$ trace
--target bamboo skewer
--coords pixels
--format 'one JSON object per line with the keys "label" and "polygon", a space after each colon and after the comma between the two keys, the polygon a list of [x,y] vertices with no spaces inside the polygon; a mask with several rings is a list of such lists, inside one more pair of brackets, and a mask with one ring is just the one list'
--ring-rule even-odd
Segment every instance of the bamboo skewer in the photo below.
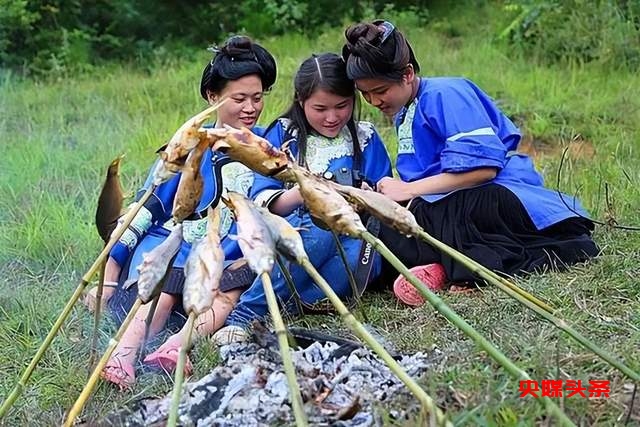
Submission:
{"label": "bamboo skewer", "polygon": [[433,400],[403,369],[400,365],[353,315],[326,281],[317,271],[310,261],[308,257],[298,258],[297,261],[313,279],[326,295],[350,329],[370,347],[387,365],[390,369],[407,387],[416,397],[420,402],[425,416],[432,413],[437,422],[437,425],[452,426],[452,424],[435,404]]}
{"label": "bamboo skewer", "polygon": [[292,277],[290,272],[281,256],[276,255],[276,261],[281,271],[293,298],[296,305],[296,308],[300,314],[304,314],[304,309],[301,300],[300,296],[295,288],[295,284]]}
{"label": "bamboo skewer", "polygon": [[474,274],[482,278],[489,283],[494,285],[506,292],[508,289],[516,293],[548,313],[553,313],[555,310],[547,304],[518,286],[467,256],[438,240],[422,229],[417,233],[416,237],[424,241],[447,255],[462,264]]}
{"label": "bamboo skewer", "polygon": [[369,323],[366,313],[361,303],[361,299],[359,294],[356,280],[353,272],[350,267],[347,257],[346,253],[337,233],[331,228],[331,232],[335,242],[340,256],[345,267],[346,272],[352,291],[352,296],[354,300],[359,314],[364,322]]}
{"label": "bamboo skewer", "polygon": [[97,352],[98,333],[100,320],[102,300],[104,284],[104,279],[106,264],[106,259],[102,264],[100,268],[99,280],[97,286],[95,303],[94,312],[94,322],[92,336],[92,340],[90,350],[90,357],[88,366],[91,368],[94,365]]}
{"label": "bamboo skewer", "polygon": [[182,394],[182,386],[184,379],[184,370],[186,363],[187,353],[191,343],[191,338],[194,327],[194,323],[197,316],[195,312],[190,311],[186,326],[187,333],[185,335],[179,352],[179,356],[175,371],[174,387],[173,389],[171,405],[167,425],[169,427],[175,427],[177,424],[179,407]]}
{"label": "bamboo skewer", "polygon": [[151,195],[158,185],[154,184],[148,188],[139,201],[133,205],[131,209],[125,215],[122,223],[117,226],[110,239],[89,269],[83,276],[80,283],[77,287],[49,332],[33,358],[16,385],[0,407],[0,420],[4,417],[25,388],[33,372],[68,316],[77,300],[79,299],[89,282],[100,266],[106,259],[112,248],[130,224],[138,212]]}
{"label": "bamboo skewer", "polygon": [[[368,242],[398,270],[419,292],[435,309],[469,337],[473,340],[497,362],[507,370],[512,376],[518,380],[531,380],[531,377],[525,371],[521,369],[489,341],[478,332],[439,298],[436,294],[431,291],[415,276],[408,269],[380,240],[367,231],[360,232],[360,237]],[[562,425],[571,426],[575,425],[559,407],[547,396],[541,397],[548,411],[553,414]]]}
{"label": "bamboo skewer", "polygon": [[308,425],[306,415],[304,411],[303,404],[298,383],[297,382],[295,368],[291,356],[286,329],[278,305],[275,293],[268,272],[262,272],[261,277],[270,314],[274,324],[274,327],[278,341],[284,369],[288,382],[291,399],[292,407],[297,427],[304,427]]}
{"label": "bamboo skewer", "polygon": [[130,323],[135,317],[142,303],[141,299],[137,298],[134,304],[121,325],[116,334],[110,341],[108,346],[103,355],[94,369],[91,376],[74,404],[68,414],[63,427],[69,427],[73,425],[76,418],[82,410],[94,389],[101,373]]}
{"label": "bamboo skewer", "polygon": [[554,310],[548,310],[534,299],[528,298],[517,290],[524,291],[516,286],[515,289],[507,284],[509,280],[497,280],[502,278],[477,262],[434,238],[427,233],[423,231],[418,235],[428,243],[462,264],[474,273],[494,285],[526,307],[530,309],[566,333],[584,347],[594,353],[606,362],[620,371],[635,381],[640,381],[640,374],[634,371],[612,355],[601,348],[567,324],[566,321],[554,315]]}
{"label": "bamboo skewer", "polygon": [[[138,360],[140,360],[148,342],[151,326],[155,312],[157,308],[161,294],[161,292],[158,292],[153,298],[149,310],[145,319],[145,328],[143,340],[140,346],[140,351],[138,356]],[[171,267],[169,265],[169,270]]]}

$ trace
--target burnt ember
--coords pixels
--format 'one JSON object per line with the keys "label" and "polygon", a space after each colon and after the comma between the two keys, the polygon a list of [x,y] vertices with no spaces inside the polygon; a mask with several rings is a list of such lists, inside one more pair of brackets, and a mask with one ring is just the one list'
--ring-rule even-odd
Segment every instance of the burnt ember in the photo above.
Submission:
{"label": "burnt ember", "polygon": [[[409,419],[419,412],[419,404],[400,380],[368,349],[352,341],[337,339],[340,344],[331,341],[321,342],[317,341],[293,351],[292,355],[309,423],[314,426],[366,426],[383,425],[381,413],[398,420]],[[249,426],[294,425],[288,392],[288,387],[275,337],[270,334],[257,337],[256,342],[228,345],[220,349],[221,363],[203,378],[185,385],[179,411],[179,424],[185,426]],[[154,426],[165,426],[171,401],[171,394],[163,398],[141,400],[134,407],[107,417],[99,425]],[[441,352],[436,350],[429,354],[421,353],[394,356],[411,377],[420,378],[440,361]]]}

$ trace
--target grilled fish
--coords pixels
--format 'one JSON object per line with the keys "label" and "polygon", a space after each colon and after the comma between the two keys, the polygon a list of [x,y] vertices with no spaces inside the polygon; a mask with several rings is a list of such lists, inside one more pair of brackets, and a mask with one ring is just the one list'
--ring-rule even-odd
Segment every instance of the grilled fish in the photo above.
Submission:
{"label": "grilled fish", "polygon": [[298,231],[284,218],[278,215],[273,214],[266,208],[259,207],[258,211],[262,216],[275,242],[277,251],[291,261],[296,261],[308,257],[304,248],[302,239]]}
{"label": "grilled fish", "polygon": [[275,243],[269,230],[262,216],[258,211],[256,206],[250,200],[240,193],[229,191],[226,197],[222,198],[223,202],[231,209],[236,219],[238,230],[237,240],[246,260],[253,271],[259,275],[266,272],[270,272],[273,267],[275,260]]}
{"label": "grilled fish", "polygon": [[119,178],[120,164],[124,156],[122,155],[112,161],[108,168],[105,181],[98,199],[95,217],[95,223],[99,234],[103,241],[107,243],[113,231],[117,225],[117,221],[122,212],[124,196]]}
{"label": "grilled fish", "polygon": [[402,234],[409,237],[417,235],[422,229],[418,224],[413,214],[407,209],[383,194],[373,191],[360,189],[353,187],[337,184],[332,182],[331,186],[342,195],[351,203],[360,209],[364,209],[384,223],[393,228]]}
{"label": "grilled fish", "polygon": [[360,218],[348,202],[330,186],[328,181],[313,175],[307,170],[297,166],[290,168],[300,186],[300,192],[310,213],[319,219],[336,232],[348,235],[354,237],[360,236],[366,229],[362,223]]}
{"label": "grilled fish", "polygon": [[207,234],[193,246],[185,265],[185,279],[183,295],[183,303],[186,313],[192,313],[201,314],[210,309],[219,290],[219,286],[223,271],[225,256],[220,244],[219,232],[220,220],[220,207],[214,209],[210,207],[208,211],[208,217]]}
{"label": "grilled fish", "polygon": [[180,159],[186,157],[189,152],[196,147],[204,135],[200,130],[204,122],[208,120],[211,116],[227,99],[225,99],[204,110],[188,120],[179,128],[170,140],[163,153],[163,161],[166,163],[180,163]]}
{"label": "grilled fish", "polygon": [[202,139],[194,149],[190,152],[184,165],[176,193],[173,206],[172,214],[174,221],[179,223],[188,217],[193,213],[199,202],[203,191],[203,179],[200,173],[200,165],[204,154],[208,147],[207,141]]}
{"label": "grilled fish", "polygon": [[138,296],[145,304],[152,300],[162,290],[158,285],[162,280],[169,268],[172,260],[179,250],[182,240],[182,224],[177,224],[173,229],[168,237],[159,245],[149,252],[143,255],[143,262],[137,268],[139,272],[138,285]]}
{"label": "grilled fish", "polygon": [[254,134],[247,128],[236,129],[227,125],[224,128],[206,129],[213,149],[224,153],[233,159],[242,163],[249,168],[263,175],[270,176],[275,176],[280,180],[282,176],[282,172],[286,170],[289,162],[289,158],[285,152],[276,148],[265,139]]}

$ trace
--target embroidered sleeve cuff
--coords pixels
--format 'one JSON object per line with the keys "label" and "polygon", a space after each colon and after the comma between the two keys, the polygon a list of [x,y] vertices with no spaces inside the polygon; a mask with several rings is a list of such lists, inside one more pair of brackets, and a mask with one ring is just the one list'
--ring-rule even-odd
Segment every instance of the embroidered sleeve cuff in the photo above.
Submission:
{"label": "embroidered sleeve cuff", "polygon": [[259,193],[254,199],[255,204],[262,207],[267,207],[280,196],[286,191],[282,189],[276,190],[265,190]]}

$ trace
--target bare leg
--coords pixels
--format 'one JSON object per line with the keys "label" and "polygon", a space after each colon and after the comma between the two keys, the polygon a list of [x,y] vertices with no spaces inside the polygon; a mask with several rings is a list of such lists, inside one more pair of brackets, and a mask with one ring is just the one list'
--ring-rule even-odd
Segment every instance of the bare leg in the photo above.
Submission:
{"label": "bare leg", "polygon": [[[242,288],[222,293],[215,299],[211,309],[197,317],[195,324],[195,332],[193,341],[208,336],[212,334],[222,327],[227,317],[237,302],[242,292]],[[176,360],[178,353],[177,349],[181,346],[182,340],[187,331],[185,326],[178,332],[170,337],[153,353],[151,353],[147,359],[152,358],[155,353],[164,353],[175,352]]]}
{"label": "bare leg", "polygon": [[[145,323],[146,318],[150,310],[150,304],[145,304],[139,310],[132,322],[126,330],[103,372],[104,376],[111,381],[120,385],[124,384],[129,387],[135,381],[134,368],[137,353],[144,338],[146,328]],[[160,297],[156,311],[150,326],[150,336],[153,336],[163,329],[171,313],[173,307],[178,297],[170,294],[162,293]],[[115,382],[113,378],[121,380]]]}

